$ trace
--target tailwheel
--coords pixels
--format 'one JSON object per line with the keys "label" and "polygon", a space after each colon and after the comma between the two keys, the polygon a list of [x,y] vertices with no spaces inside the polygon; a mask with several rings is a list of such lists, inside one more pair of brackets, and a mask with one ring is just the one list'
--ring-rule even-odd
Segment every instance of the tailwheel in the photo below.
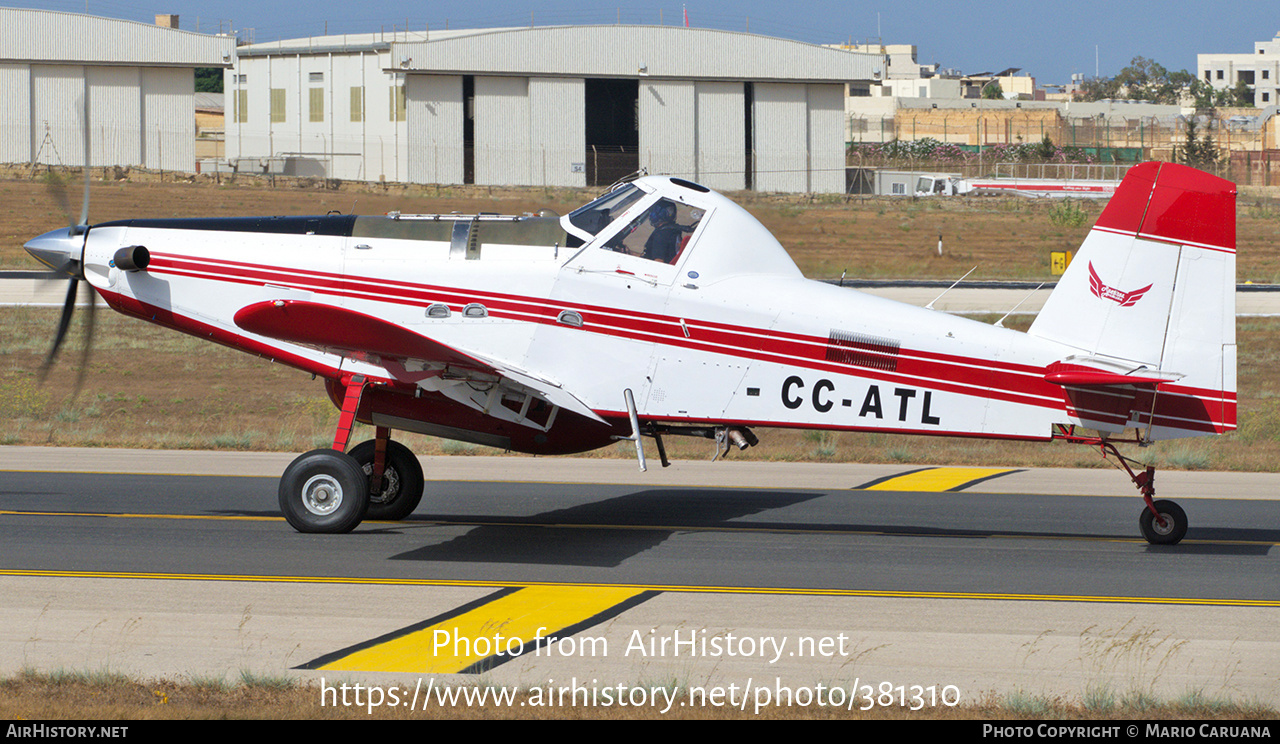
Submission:
{"label": "tailwheel", "polygon": [[282,476],[279,487],[279,505],[286,519],[297,531],[307,533],[346,533],[355,528],[365,516],[369,503],[368,480],[358,463],[350,455],[331,449],[321,449],[302,454],[291,463]]}
{"label": "tailwheel", "polygon": [[1159,545],[1173,545],[1181,541],[1185,535],[1188,527],[1187,517],[1183,509],[1171,500],[1156,500],[1151,503],[1151,507],[1142,509],[1138,523],[1143,536],[1149,543]]}
{"label": "tailwheel", "polygon": [[392,440],[386,440],[384,465],[378,488],[374,486],[374,476],[377,440],[368,440],[355,446],[349,453],[364,473],[369,493],[369,503],[366,518],[391,521],[402,520],[414,511],[422,498],[424,490],[424,475],[417,457],[404,445]]}

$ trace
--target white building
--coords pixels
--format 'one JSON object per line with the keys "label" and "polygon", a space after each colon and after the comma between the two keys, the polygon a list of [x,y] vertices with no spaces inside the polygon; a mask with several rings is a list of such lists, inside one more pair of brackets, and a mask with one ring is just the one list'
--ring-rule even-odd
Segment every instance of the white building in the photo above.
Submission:
{"label": "white building", "polygon": [[228,73],[227,154],[244,169],[265,168],[358,180],[564,186],[603,184],[641,168],[697,180],[719,189],[840,192],[844,186],[844,92],[846,83],[870,80],[877,57],[759,35],[667,26],[585,26],[418,33],[394,37],[330,37],[240,48],[238,66]]}
{"label": "white building", "polygon": [[1234,54],[1197,54],[1198,75],[1216,88],[1232,88],[1242,81],[1254,91],[1254,104],[1260,108],[1280,104],[1280,32],[1270,41],[1255,42],[1255,52]]}
{"label": "white building", "polygon": [[234,68],[228,69],[224,77],[226,157],[237,170],[367,181],[407,181],[408,129],[404,74],[391,59],[392,42],[427,38],[438,40],[477,32],[463,31],[404,32],[324,36],[240,46]]}
{"label": "white building", "polygon": [[0,141],[0,162],[82,166],[86,161],[86,139],[90,166],[135,165],[156,169],[190,171],[195,170],[194,68],[230,65],[235,55],[234,39],[186,32],[137,22],[50,11],[0,8]]}

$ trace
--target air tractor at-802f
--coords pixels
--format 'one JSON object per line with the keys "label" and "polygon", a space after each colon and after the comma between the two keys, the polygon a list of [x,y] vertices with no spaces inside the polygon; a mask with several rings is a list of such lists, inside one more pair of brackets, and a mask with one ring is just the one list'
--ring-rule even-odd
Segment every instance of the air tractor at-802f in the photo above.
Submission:
{"label": "air tractor at-802f", "polygon": [[[650,175],[623,183],[566,216],[350,216],[124,220],[53,231],[26,244],[33,256],[73,278],[63,319],[68,321],[80,278],[117,311],[323,376],[331,398],[342,411],[332,447],[298,456],[281,477],[278,502],[291,525],[307,532],[346,532],[365,519],[400,519],[413,512],[424,490],[420,463],[390,432],[409,431],[534,454],[578,453],[633,438],[643,468],[642,437],[652,437],[665,464],[664,435],[706,436],[722,447],[755,445],[754,426],[1049,441],[1056,438],[1095,446],[1119,460],[1145,498],[1140,528],[1150,543],[1177,543],[1188,528],[1182,508],[1154,497],[1154,469],[1134,469],[1115,445],[1230,432],[1236,425],[1234,309],[1235,189],[1231,183],[1181,165],[1149,163],[1131,169],[1033,324],[1024,333],[805,279],[776,239],[748,212],[718,193],[684,179]],[[376,426],[376,438],[347,449],[355,420]]]}

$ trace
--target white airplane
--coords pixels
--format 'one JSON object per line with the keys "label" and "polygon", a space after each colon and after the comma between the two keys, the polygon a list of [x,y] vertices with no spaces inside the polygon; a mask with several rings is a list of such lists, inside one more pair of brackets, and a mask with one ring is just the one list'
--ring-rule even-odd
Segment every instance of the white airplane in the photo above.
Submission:
{"label": "white airplane", "polygon": [[[302,454],[284,471],[278,503],[290,524],[304,532],[348,532],[365,518],[402,519],[421,499],[424,478],[416,457],[389,436],[393,428],[535,454],[576,453],[632,438],[643,470],[642,435],[654,438],[664,465],[663,435],[693,435],[744,448],[757,442],[750,427],[783,427],[1083,443],[1115,456],[1146,499],[1139,526],[1150,543],[1175,544],[1186,534],[1187,518],[1174,502],[1154,499],[1153,467],[1136,472],[1115,445],[1226,433],[1236,425],[1234,310],[1235,190],[1232,183],[1180,165],[1149,163],[1132,168],[1028,332],[1018,332],[805,279],[776,239],[746,211],[718,193],[684,179],[648,175],[623,183],[566,216],[408,215],[125,220],[52,231],[25,245],[43,263],[72,277],[58,349],[80,277],[120,312],[320,375],[342,413],[332,447]],[[375,425],[377,437],[347,450],[354,420]]]}

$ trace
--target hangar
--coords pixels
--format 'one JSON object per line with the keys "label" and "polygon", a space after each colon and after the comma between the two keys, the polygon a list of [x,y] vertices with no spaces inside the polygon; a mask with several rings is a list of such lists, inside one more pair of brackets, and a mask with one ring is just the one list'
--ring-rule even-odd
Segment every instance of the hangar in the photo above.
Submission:
{"label": "hangar", "polygon": [[395,180],[419,183],[560,186],[603,185],[638,169],[687,177],[721,190],[841,192],[844,187],[844,88],[847,83],[870,80],[881,57],[752,34],[680,27],[619,25],[496,29],[305,39],[240,47],[236,68],[228,72],[227,156],[249,168],[276,160],[283,172],[365,180]]}
{"label": "hangar", "polygon": [[[0,8],[0,108],[0,162],[81,166],[86,162],[84,121],[89,120],[88,161],[92,166],[133,165],[165,170],[195,171],[194,68],[230,66],[235,56],[234,38],[191,33],[168,27],[54,11]],[[176,16],[157,16],[175,22]]]}

